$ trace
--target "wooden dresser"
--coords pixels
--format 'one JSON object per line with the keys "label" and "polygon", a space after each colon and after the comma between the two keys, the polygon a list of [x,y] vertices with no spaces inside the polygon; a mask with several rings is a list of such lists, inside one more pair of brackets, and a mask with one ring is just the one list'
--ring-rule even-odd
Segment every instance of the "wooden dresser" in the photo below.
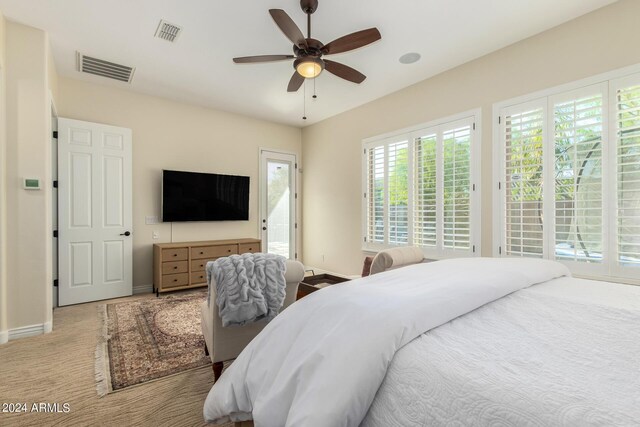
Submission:
{"label": "wooden dresser", "polygon": [[234,254],[261,252],[261,241],[257,239],[244,239],[187,242],[154,244],[154,290],[157,295],[161,292],[165,292],[207,286],[207,279],[205,270],[207,262],[222,257]]}

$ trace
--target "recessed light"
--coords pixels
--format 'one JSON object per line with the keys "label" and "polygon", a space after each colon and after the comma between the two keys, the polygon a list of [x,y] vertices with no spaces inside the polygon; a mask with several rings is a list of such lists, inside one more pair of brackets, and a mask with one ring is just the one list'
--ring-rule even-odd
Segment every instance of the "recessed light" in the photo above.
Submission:
{"label": "recessed light", "polygon": [[419,53],[414,52],[410,52],[403,55],[399,58],[399,62],[403,64],[411,64],[416,62],[420,60],[421,56]]}

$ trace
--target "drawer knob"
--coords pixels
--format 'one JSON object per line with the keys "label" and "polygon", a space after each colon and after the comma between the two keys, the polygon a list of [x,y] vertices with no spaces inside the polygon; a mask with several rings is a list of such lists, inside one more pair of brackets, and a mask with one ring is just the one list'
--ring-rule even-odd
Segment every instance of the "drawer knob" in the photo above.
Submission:
{"label": "drawer knob", "polygon": [[173,256],[176,257],[179,255],[176,253],[174,253]]}
{"label": "drawer knob", "polygon": [[228,250],[229,254],[231,251],[232,250]]}
{"label": "drawer knob", "polygon": [[201,251],[200,254],[203,255],[205,253]]}
{"label": "drawer knob", "polygon": [[175,279],[172,281],[176,282],[179,280]]}
{"label": "drawer knob", "polygon": [[252,251],[254,249],[250,247],[249,250],[250,251]]}

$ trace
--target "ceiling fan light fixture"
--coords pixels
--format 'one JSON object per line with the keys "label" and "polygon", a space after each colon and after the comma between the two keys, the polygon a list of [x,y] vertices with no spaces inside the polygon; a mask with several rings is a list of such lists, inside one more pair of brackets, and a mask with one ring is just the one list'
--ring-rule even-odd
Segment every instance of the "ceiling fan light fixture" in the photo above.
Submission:
{"label": "ceiling fan light fixture", "polygon": [[324,68],[324,62],[319,58],[310,56],[298,58],[294,62],[294,66],[296,70],[302,77],[307,78],[313,79],[320,75]]}

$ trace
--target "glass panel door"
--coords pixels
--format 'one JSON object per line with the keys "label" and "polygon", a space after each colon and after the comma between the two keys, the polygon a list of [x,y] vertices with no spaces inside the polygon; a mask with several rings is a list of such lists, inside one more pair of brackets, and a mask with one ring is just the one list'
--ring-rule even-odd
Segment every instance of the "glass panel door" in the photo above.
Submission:
{"label": "glass panel door", "polygon": [[296,161],[295,155],[283,153],[272,152],[264,150],[261,153],[261,212],[260,224],[263,250],[269,253],[278,254],[290,259],[296,259],[295,231],[296,227],[296,183],[295,179]]}

